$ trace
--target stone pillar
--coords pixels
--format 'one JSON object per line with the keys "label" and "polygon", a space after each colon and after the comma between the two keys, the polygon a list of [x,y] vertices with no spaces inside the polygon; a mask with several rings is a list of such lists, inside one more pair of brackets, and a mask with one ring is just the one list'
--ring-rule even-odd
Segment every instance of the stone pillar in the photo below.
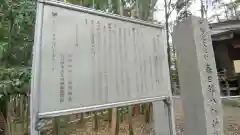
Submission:
{"label": "stone pillar", "polygon": [[180,84],[181,92],[181,98],[183,102],[184,118],[185,116],[184,135],[224,135],[223,128],[223,114],[221,101],[220,96],[220,90],[218,81],[217,77],[217,73],[213,50],[211,38],[207,21],[193,16],[188,18],[187,20],[180,23],[174,28],[173,37],[173,42],[176,47],[177,57],[177,63],[179,75]]}

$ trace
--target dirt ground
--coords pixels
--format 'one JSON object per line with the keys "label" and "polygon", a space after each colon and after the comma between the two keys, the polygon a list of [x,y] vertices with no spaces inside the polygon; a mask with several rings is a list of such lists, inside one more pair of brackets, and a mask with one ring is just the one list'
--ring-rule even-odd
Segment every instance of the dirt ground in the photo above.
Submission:
{"label": "dirt ground", "polygon": [[[227,103],[223,102],[224,120],[224,129],[225,135],[240,135],[240,104],[239,107],[235,106],[233,102],[231,106],[231,103]],[[175,112],[177,131],[178,135],[183,135],[184,133],[183,122],[184,124],[184,116],[182,108],[181,100],[179,99],[175,99]]]}
{"label": "dirt ground", "polygon": [[[113,135],[110,128],[108,121],[104,120],[106,118],[100,118],[98,131],[94,130],[93,127],[94,123],[90,119],[85,122],[85,124],[77,124],[69,126],[66,128],[61,129],[61,131],[57,134],[60,135]],[[225,135],[240,135],[240,103],[237,108],[235,103],[223,102],[224,118],[224,127]],[[144,120],[144,116],[139,115],[141,116],[136,116],[132,117],[133,129],[134,135],[154,135],[151,123],[147,124],[146,124]],[[179,99],[174,99],[175,114],[176,122],[177,135],[184,135],[184,130],[183,126],[184,120],[184,116],[182,108],[181,100]],[[119,135],[130,135],[129,132],[129,120],[127,116],[125,116],[124,121],[120,123]],[[51,134],[42,134],[45,135],[53,135]]]}

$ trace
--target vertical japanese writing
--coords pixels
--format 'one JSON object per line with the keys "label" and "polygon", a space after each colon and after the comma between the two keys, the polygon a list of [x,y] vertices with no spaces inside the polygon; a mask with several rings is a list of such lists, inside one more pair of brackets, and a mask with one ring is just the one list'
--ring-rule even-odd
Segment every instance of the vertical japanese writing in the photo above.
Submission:
{"label": "vertical japanese writing", "polygon": [[114,84],[111,86],[113,86],[112,88],[114,91],[115,95],[118,95],[116,86],[117,86],[116,80],[113,79],[116,79],[117,68],[116,67],[117,64],[115,63],[117,63],[115,55],[117,52],[116,53],[117,41],[117,25],[115,24],[113,24],[112,33],[112,67],[113,65],[112,72],[112,77],[111,81],[113,81],[110,83]]}
{"label": "vertical japanese writing", "polygon": [[[131,29],[133,41],[134,52],[133,56],[134,54],[134,67],[136,68],[137,67],[137,49],[136,45],[137,47],[136,42],[136,29],[134,28]],[[139,93],[139,88],[140,90],[139,86],[140,88],[139,80],[139,76],[137,70],[137,68],[135,71],[136,86],[137,93]]]}
{"label": "vertical japanese writing", "polygon": [[[156,46],[158,50],[157,53],[158,51],[158,61],[157,59],[158,63],[158,78],[159,82],[157,83],[161,83],[163,79],[163,75],[161,74],[163,61],[165,58],[164,57],[166,56],[161,54],[165,53],[163,51],[159,49],[159,47],[161,44],[161,37],[159,32],[157,35],[157,37]],[[174,49],[173,50],[174,52]]]}
{"label": "vertical japanese writing", "polygon": [[139,71],[141,83],[141,90],[140,88],[142,94],[144,90],[144,79],[143,75],[144,77],[143,72],[143,68],[142,64],[143,66],[142,58],[143,60],[142,51],[142,45],[141,47],[142,43],[140,39],[142,38],[141,35],[141,29],[139,28],[135,29],[137,30],[137,35],[138,41],[137,39],[138,43],[138,54],[139,52],[138,58],[139,66],[138,64],[139,68]]}
{"label": "vertical japanese writing", "polygon": [[75,46],[78,47],[79,46],[78,41],[79,36],[78,31],[78,24],[76,24],[76,32],[75,30],[76,34],[75,32],[76,37],[76,41]]}
{"label": "vertical japanese writing", "polygon": [[154,59],[154,64],[155,76],[155,80],[157,84],[158,82],[158,85],[160,81],[159,76],[159,72],[158,74],[159,69],[158,64],[159,60],[158,59],[158,55],[157,44],[158,38],[154,37],[153,37],[152,41],[153,43],[152,42],[153,46],[154,57],[153,55]]}
{"label": "vertical japanese writing", "polygon": [[121,71],[122,63],[121,57],[122,51],[122,29],[121,26],[118,30],[118,40],[119,38],[118,43],[119,41],[118,45],[118,49],[117,51],[118,55],[117,58],[118,56],[117,62],[118,60],[118,66],[119,68],[117,72],[118,72],[117,75],[117,89],[119,90],[117,90],[119,94],[123,94],[122,89],[123,86],[122,81],[122,69]]}
{"label": "vertical japanese writing", "polygon": [[[101,25],[99,21],[98,20],[96,25],[97,35],[97,48],[98,56],[95,56],[98,58],[97,62],[98,60],[97,73],[98,75],[97,76],[98,80],[97,78],[98,83],[97,81],[97,88],[99,89],[96,89],[96,93],[97,95],[96,100],[99,101],[99,97],[101,97],[102,93],[102,74],[101,67],[100,65],[102,61],[100,60],[102,59],[101,55],[102,57],[101,52]],[[101,101],[101,98],[100,99]]]}
{"label": "vertical japanese writing", "polygon": [[142,94],[144,90],[144,79],[143,75],[144,77],[143,72],[143,63],[142,59],[143,59],[142,47],[142,43],[140,39],[142,38],[141,35],[141,30],[140,28],[136,28],[137,34],[136,33],[137,39],[137,44],[138,58],[138,64],[139,68],[138,69],[140,70],[138,70],[140,77],[140,81],[141,85],[140,89],[141,91],[140,93]]}
{"label": "vertical japanese writing", "polygon": [[96,59],[95,54],[96,53],[95,50],[96,52],[95,47],[95,31],[94,26],[95,28],[94,21],[95,20],[91,20],[91,27],[90,25],[91,29],[90,35],[91,39],[91,46],[92,62],[92,72],[93,70],[92,77],[93,81],[92,90],[93,98],[95,99],[97,95],[96,94],[96,70],[95,70],[96,68],[95,57]]}
{"label": "vertical japanese writing", "polygon": [[67,59],[68,65],[67,69],[68,67],[68,88],[67,86],[68,90],[68,101],[71,102],[72,100],[72,56],[70,53],[68,56],[68,61]]}
{"label": "vertical japanese writing", "polygon": [[115,76],[116,80],[115,81],[116,85],[116,89],[117,95],[120,95],[120,91],[119,76],[119,68],[118,70],[119,64],[119,54],[118,56],[119,52],[119,48],[118,50],[120,42],[119,37],[119,32],[121,28],[117,28],[116,31],[116,40],[117,38],[116,43],[115,50],[116,56],[115,54],[116,67],[116,71],[115,69],[116,73],[116,78]]}
{"label": "vertical japanese writing", "polygon": [[119,31],[119,50],[120,56],[119,54],[120,62],[120,82],[122,83],[120,83],[122,90],[121,90],[125,97],[126,87],[124,86],[126,86],[124,78],[124,58],[123,60],[124,53],[122,52],[124,52],[123,48],[124,50],[123,34],[123,28],[120,28]]}
{"label": "vertical japanese writing", "polygon": [[141,69],[141,61],[140,63],[141,58],[140,43],[139,44],[140,30],[137,28],[135,28],[135,40],[137,41],[135,41],[136,57],[136,64],[137,68],[136,70],[138,75],[139,87],[139,94],[143,93],[140,91],[143,91],[143,83],[141,71],[142,67]]}
{"label": "vertical japanese writing", "polygon": [[52,68],[53,72],[55,68],[54,68],[56,57],[56,20],[55,19],[57,15],[56,13],[52,13],[53,20],[52,27],[52,65],[53,63]]}
{"label": "vertical japanese writing", "polygon": [[143,66],[142,64],[143,70],[144,83],[145,89],[144,87],[144,92],[148,90],[148,86],[147,75],[147,62],[146,55],[146,51],[144,51],[145,49],[145,39],[146,35],[144,33],[142,29],[141,32],[141,47],[143,51],[143,55],[142,53],[143,57]]}
{"label": "vertical japanese writing", "polygon": [[154,82],[153,79],[154,81],[153,77],[153,73],[154,75],[153,71],[153,67],[151,66],[153,66],[152,62],[152,58],[153,57],[149,56],[149,73],[151,81],[151,89],[153,92],[154,88]]}
{"label": "vertical japanese writing", "polygon": [[[127,32],[126,28],[122,28],[123,30],[123,43],[125,50],[124,49],[125,54],[124,55],[124,59],[125,63],[128,63],[128,52],[127,43],[127,39],[126,35],[127,37]],[[127,96],[130,96],[130,79],[128,69],[128,68],[127,66],[125,70],[126,74],[126,82],[127,92]]]}
{"label": "vertical japanese writing", "polygon": [[107,36],[106,32],[107,34],[107,29],[105,25],[103,29],[104,35],[103,33],[104,37],[104,42],[103,40],[104,49],[105,53],[104,54],[105,58],[104,56],[104,93],[105,99],[104,97],[105,101],[107,99],[106,95],[108,94],[108,84],[109,86],[108,81],[108,63],[107,59],[108,61],[108,57],[107,52],[108,54],[107,48],[108,50],[107,45]]}
{"label": "vertical japanese writing", "polygon": [[210,64],[211,62],[209,58],[208,41],[208,34],[206,28],[205,29],[203,20],[200,20],[199,22],[200,28],[202,49],[203,49],[204,66],[205,74],[207,75],[206,80],[207,84],[206,88],[207,90],[207,94],[208,104],[209,112],[211,112],[211,115],[210,113],[212,123],[211,123],[213,131],[211,132],[214,134],[218,134],[219,127],[220,122],[218,116],[218,110],[216,105],[219,104],[216,98],[216,90],[215,85],[213,82],[213,68],[211,64]]}
{"label": "vertical japanese writing", "polygon": [[60,55],[60,102],[63,103],[64,102],[65,90],[65,81],[64,68],[65,60],[64,59],[64,55]]}
{"label": "vertical japanese writing", "polygon": [[91,24],[91,36],[90,34],[91,38],[91,42],[92,48],[91,46],[92,54],[92,60],[94,60],[95,54],[95,41],[94,28],[94,22],[92,19]]}
{"label": "vertical japanese writing", "polygon": [[112,85],[111,81],[112,82],[111,78],[112,80],[112,54],[113,56],[112,52],[112,48],[113,44],[112,45],[113,32],[112,34],[113,30],[113,25],[112,23],[108,23],[108,43],[107,47],[108,51],[108,57],[107,62],[108,60],[108,67],[109,77],[108,75],[109,79],[108,77],[109,81],[109,85],[108,88],[109,86],[107,93],[106,92],[107,99],[109,99],[110,91],[112,89],[111,85]]}

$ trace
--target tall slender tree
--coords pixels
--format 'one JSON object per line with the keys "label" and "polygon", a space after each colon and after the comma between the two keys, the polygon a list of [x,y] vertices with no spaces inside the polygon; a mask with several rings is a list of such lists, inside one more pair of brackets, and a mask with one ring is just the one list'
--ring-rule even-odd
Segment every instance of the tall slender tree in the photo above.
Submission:
{"label": "tall slender tree", "polygon": [[[11,108],[19,109],[24,107],[14,103],[21,102],[26,102],[23,100],[27,99],[29,88],[29,82],[31,74],[30,75],[31,58],[33,43],[33,38],[35,14],[35,2],[30,0],[17,0],[19,1],[2,0],[0,8],[0,70],[0,113],[4,116],[5,120],[5,131],[7,135],[11,135],[15,133],[13,133],[12,122],[14,118],[12,114]],[[20,116],[25,116],[21,114],[22,113],[29,112],[21,110]],[[26,99],[18,98],[24,96]],[[23,105],[27,105],[27,103]]]}

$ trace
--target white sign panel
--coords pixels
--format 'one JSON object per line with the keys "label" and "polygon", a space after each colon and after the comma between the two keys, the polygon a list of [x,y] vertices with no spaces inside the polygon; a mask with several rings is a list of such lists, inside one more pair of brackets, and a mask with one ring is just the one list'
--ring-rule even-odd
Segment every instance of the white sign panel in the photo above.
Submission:
{"label": "white sign panel", "polygon": [[53,2],[50,4],[46,2],[43,9],[42,33],[37,37],[41,38],[41,51],[40,63],[41,67],[39,72],[40,76],[39,97],[39,113],[41,114],[77,108],[81,108],[102,105],[131,101],[164,96],[170,95],[170,84],[167,54],[167,49],[164,36],[164,29],[160,26],[134,22],[130,20],[126,20],[110,15],[98,14],[94,11],[87,11],[78,7],[72,8],[64,8],[65,5]]}

